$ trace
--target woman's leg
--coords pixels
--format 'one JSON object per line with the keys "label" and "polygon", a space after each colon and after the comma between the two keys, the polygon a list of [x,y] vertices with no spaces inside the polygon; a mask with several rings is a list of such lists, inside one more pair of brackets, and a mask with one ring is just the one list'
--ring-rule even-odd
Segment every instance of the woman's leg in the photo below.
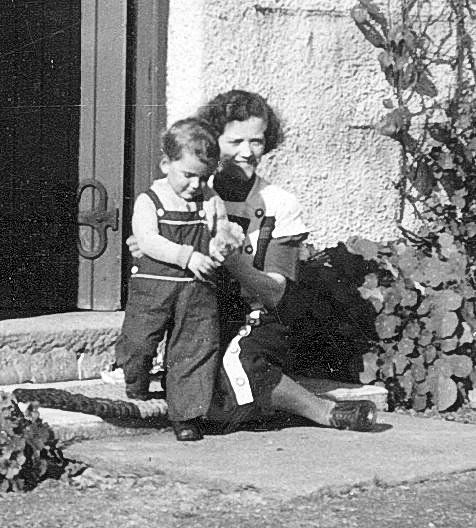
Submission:
{"label": "woman's leg", "polygon": [[377,411],[375,404],[369,400],[347,401],[341,401],[337,402],[316,396],[284,374],[280,382],[271,393],[271,401],[273,408],[293,413],[308,419],[318,424],[343,429],[348,429],[360,431],[371,431],[376,423]]}

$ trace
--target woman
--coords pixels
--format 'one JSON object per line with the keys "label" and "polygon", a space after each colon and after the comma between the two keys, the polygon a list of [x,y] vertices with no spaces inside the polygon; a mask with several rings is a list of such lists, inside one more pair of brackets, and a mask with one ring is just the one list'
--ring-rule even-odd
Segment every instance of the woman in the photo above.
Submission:
{"label": "woman", "polygon": [[[263,156],[278,146],[282,138],[280,122],[272,109],[260,95],[241,90],[231,90],[214,98],[198,112],[198,117],[209,122],[217,130],[221,161],[221,169],[214,177],[213,185],[216,192],[224,200],[229,218],[240,224],[246,235],[243,253],[230,256],[225,262],[225,275],[219,280],[218,290],[223,348],[223,360],[216,384],[212,406],[208,414],[210,420],[227,432],[257,415],[271,414],[278,410],[298,415],[322,425],[343,429],[367,431],[372,429],[376,420],[376,406],[367,400],[338,402],[320,398],[305,389],[283,372],[286,364],[288,329],[292,316],[292,299],[296,277],[300,244],[307,236],[308,232],[302,220],[299,204],[292,194],[267,182],[255,173]],[[139,257],[133,238],[128,243],[133,254]]]}

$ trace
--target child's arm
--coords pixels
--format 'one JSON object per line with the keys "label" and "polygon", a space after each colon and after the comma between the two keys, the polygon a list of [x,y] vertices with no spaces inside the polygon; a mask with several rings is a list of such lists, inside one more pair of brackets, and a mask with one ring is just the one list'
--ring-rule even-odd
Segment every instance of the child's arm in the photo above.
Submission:
{"label": "child's arm", "polygon": [[171,264],[177,265],[184,269],[186,269],[194,250],[192,246],[183,245],[173,242],[159,234],[157,222],[157,214],[155,206],[149,197],[145,194],[140,194],[135,201],[132,221],[132,230],[137,242],[138,247],[142,253],[154,259]]}

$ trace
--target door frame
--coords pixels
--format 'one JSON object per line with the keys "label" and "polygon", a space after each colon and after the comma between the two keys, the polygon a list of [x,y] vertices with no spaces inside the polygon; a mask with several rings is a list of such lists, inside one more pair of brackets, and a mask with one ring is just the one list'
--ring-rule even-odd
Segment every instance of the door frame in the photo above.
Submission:
{"label": "door frame", "polygon": [[[130,218],[135,197],[150,186],[151,182],[159,176],[160,134],[166,123],[166,79],[167,33],[169,0],[82,0],[81,114],[79,168],[79,182],[89,179],[98,180],[107,190],[108,200],[107,209],[118,210],[119,220],[116,230],[106,229],[107,243],[105,251],[96,259],[79,258],[78,308],[94,310],[117,310],[123,307],[126,294],[126,285],[130,258],[124,243],[130,231]],[[81,199],[81,208],[94,209],[97,202],[96,192],[87,194]],[[95,244],[94,230],[88,232],[90,246]]]}

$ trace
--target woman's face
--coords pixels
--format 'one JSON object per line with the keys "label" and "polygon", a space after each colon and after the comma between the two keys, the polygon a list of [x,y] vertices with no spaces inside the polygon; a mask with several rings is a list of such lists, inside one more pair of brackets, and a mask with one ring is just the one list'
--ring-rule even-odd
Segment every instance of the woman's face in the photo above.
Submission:
{"label": "woman's face", "polygon": [[252,116],[246,120],[242,121],[232,121],[226,124],[223,133],[218,140],[220,151],[221,161],[224,163],[231,163],[241,168],[244,174],[248,180],[252,178],[265,150],[265,133],[267,126],[266,121],[262,118]]}

